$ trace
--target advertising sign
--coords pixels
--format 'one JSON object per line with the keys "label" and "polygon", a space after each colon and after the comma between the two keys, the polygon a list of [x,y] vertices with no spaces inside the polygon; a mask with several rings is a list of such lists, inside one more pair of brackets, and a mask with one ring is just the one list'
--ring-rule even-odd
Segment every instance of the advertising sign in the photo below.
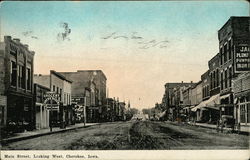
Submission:
{"label": "advertising sign", "polygon": [[246,71],[250,71],[250,46],[246,44],[242,44],[242,45],[235,46],[235,71],[238,72]]}

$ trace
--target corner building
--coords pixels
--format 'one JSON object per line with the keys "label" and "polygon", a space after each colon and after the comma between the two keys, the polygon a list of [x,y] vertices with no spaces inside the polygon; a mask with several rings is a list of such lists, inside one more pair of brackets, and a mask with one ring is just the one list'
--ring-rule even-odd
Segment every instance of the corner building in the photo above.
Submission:
{"label": "corner building", "polygon": [[4,42],[0,42],[0,70],[1,74],[0,79],[1,83],[0,88],[0,103],[1,129],[8,129],[8,131],[21,132],[25,130],[31,130],[35,128],[35,117],[33,105],[33,64],[35,52],[29,50],[28,45],[20,43],[20,39],[12,39],[11,36],[4,36]]}
{"label": "corner building", "polygon": [[238,76],[239,74],[250,70],[249,60],[250,56],[249,52],[250,40],[249,23],[250,25],[250,17],[231,17],[218,32],[219,45],[220,65],[220,100],[221,108],[220,106],[221,115],[228,115],[233,117],[234,113],[234,108],[233,101],[234,101],[232,89],[232,79]]}

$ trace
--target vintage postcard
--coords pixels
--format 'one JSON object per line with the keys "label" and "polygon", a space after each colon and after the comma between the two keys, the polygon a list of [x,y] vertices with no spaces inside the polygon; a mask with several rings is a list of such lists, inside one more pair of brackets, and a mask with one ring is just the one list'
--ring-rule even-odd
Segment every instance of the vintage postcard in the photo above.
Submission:
{"label": "vintage postcard", "polygon": [[221,1],[33,1],[5,1],[0,3],[0,31],[1,35],[0,50],[0,98],[1,160],[61,160],[132,159],[143,160],[147,159],[172,160],[192,159],[203,160],[219,159],[232,160],[249,160],[250,104],[250,21],[249,2],[241,0]]}

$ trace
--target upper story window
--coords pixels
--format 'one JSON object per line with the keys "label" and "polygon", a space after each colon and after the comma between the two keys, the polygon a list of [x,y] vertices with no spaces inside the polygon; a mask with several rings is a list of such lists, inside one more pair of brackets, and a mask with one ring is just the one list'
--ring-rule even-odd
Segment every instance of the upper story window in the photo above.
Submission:
{"label": "upper story window", "polygon": [[223,78],[223,72],[221,72],[221,77],[220,75],[221,83],[221,89],[222,91],[224,87],[223,86],[224,83],[222,82],[224,81]]}
{"label": "upper story window", "polygon": [[223,50],[224,54],[224,63],[227,62],[227,42],[224,46],[224,50],[223,48],[224,52]]}
{"label": "upper story window", "polygon": [[230,39],[228,43],[228,52],[229,58],[228,56],[229,60],[232,59],[232,45],[231,47],[232,43],[232,40]]}
{"label": "upper story window", "polygon": [[12,61],[11,62],[11,66],[10,71],[11,75],[10,79],[11,77],[10,81],[12,86],[16,86],[17,78],[17,66],[16,62]]}
{"label": "upper story window", "polygon": [[223,56],[222,47],[220,47],[220,52],[219,50],[220,56],[220,65],[223,65]]}
{"label": "upper story window", "polygon": [[26,76],[27,82],[26,80],[27,84],[27,90],[31,90],[31,70],[32,69],[28,68],[26,70]]}
{"label": "upper story window", "polygon": [[25,70],[24,66],[20,65],[18,65],[18,87],[24,89],[25,89]]}

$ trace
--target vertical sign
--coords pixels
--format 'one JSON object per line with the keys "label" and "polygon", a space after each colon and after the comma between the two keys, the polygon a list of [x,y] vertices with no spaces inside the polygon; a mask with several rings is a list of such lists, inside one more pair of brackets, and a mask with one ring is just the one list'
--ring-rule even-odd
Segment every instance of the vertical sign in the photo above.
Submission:
{"label": "vertical sign", "polygon": [[235,71],[239,73],[240,72],[246,71],[250,71],[250,46],[246,44],[240,44],[242,45],[235,46],[235,69],[236,69]]}

